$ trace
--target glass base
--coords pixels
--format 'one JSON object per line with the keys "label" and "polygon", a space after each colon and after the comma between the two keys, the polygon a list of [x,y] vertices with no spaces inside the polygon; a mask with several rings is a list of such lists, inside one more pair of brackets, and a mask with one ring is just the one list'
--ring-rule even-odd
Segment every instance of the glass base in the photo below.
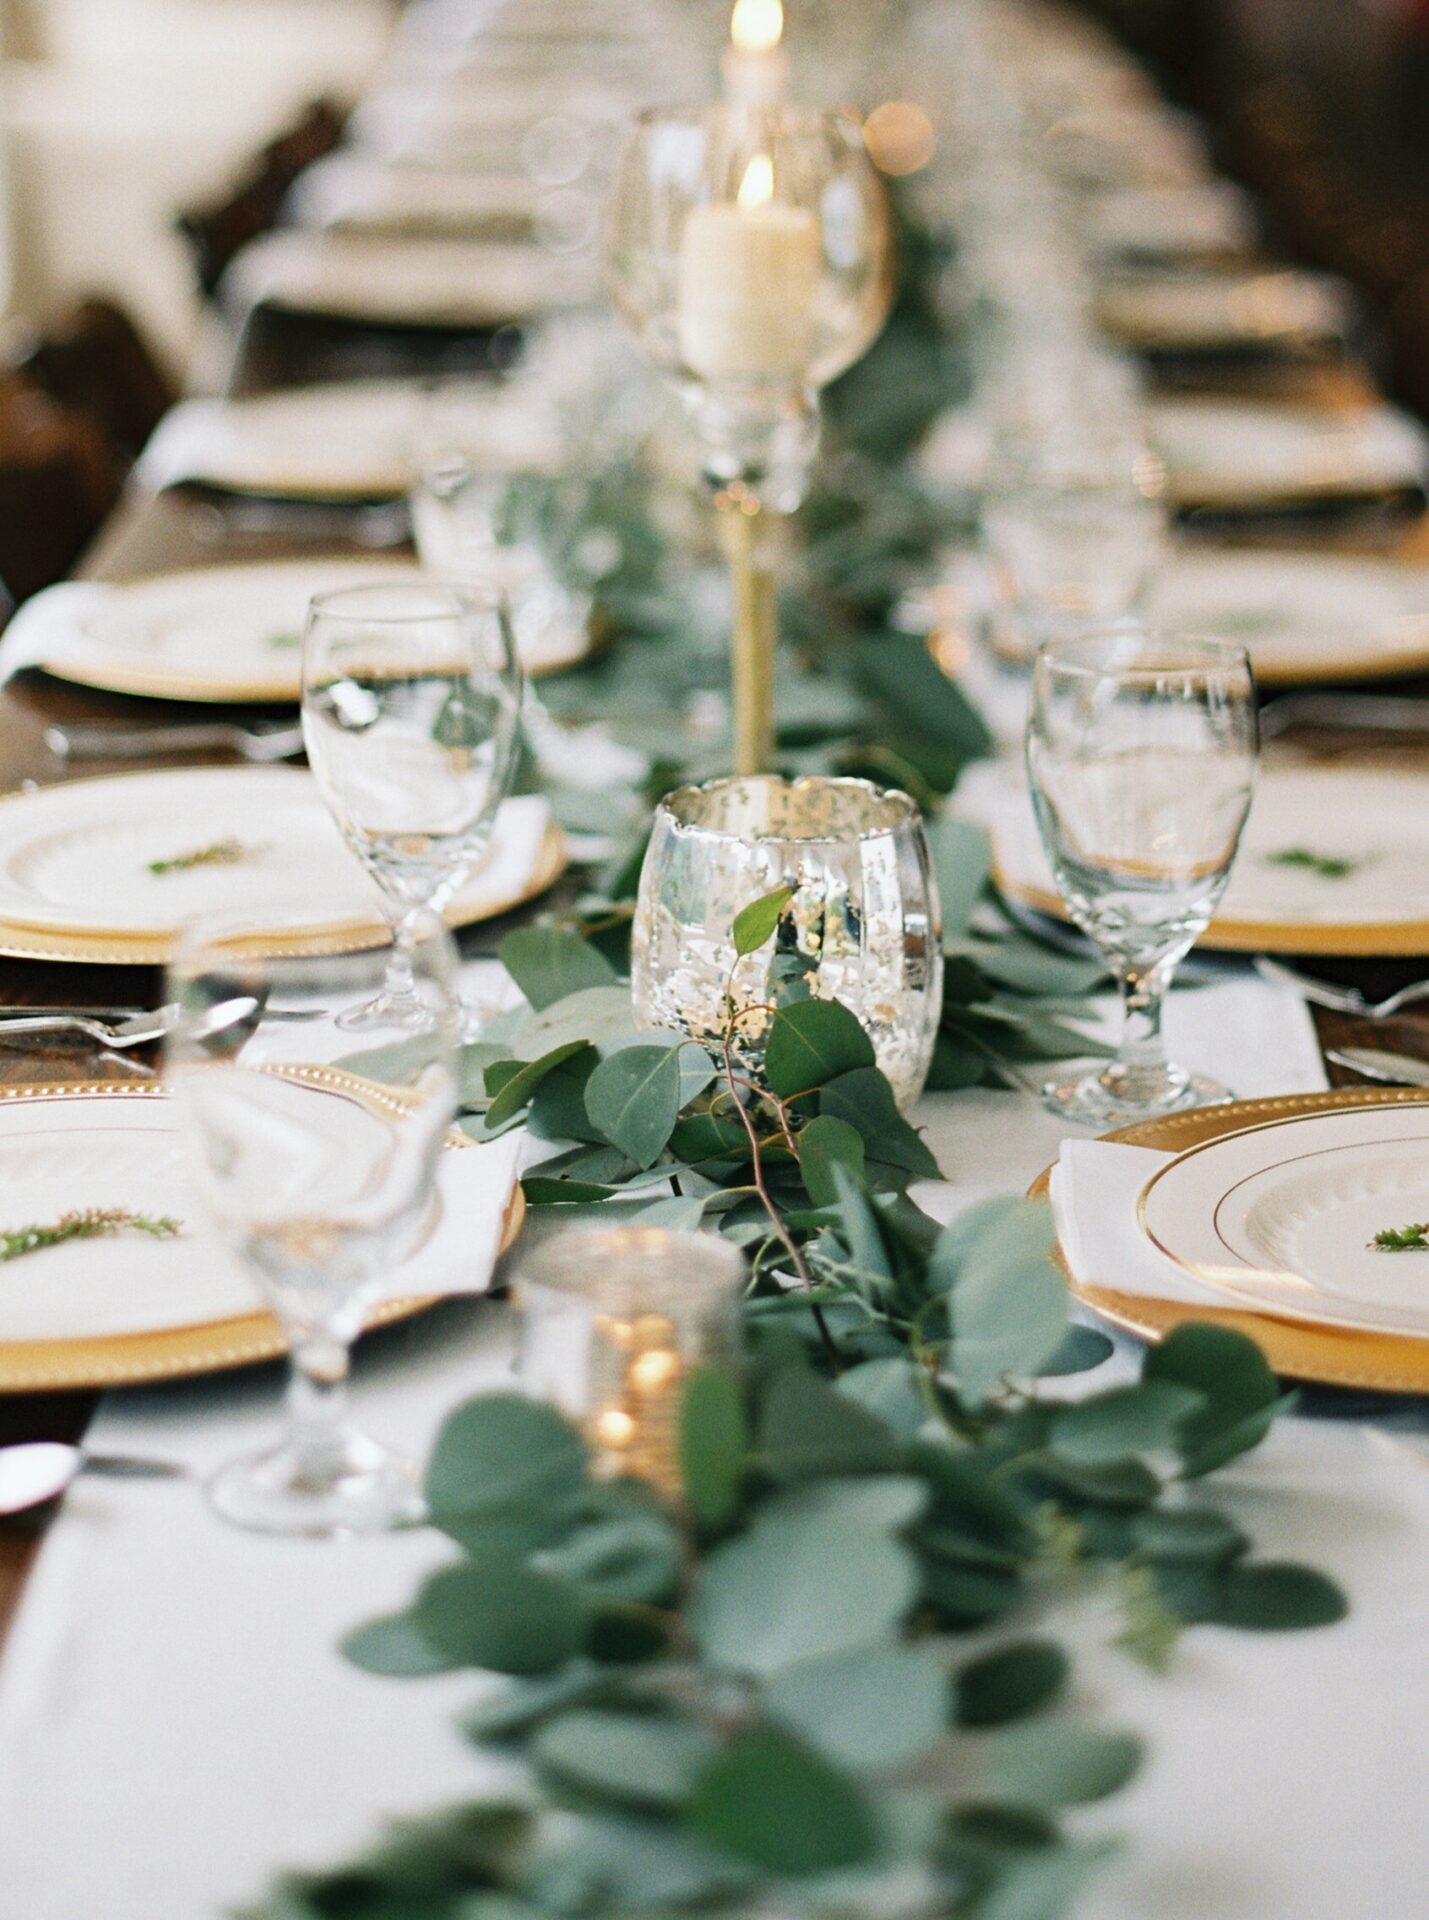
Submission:
{"label": "glass base", "polygon": [[384,992],[362,1007],[349,1009],[337,1016],[333,1024],[342,1031],[357,1032],[377,1030],[419,1032],[430,1031],[436,1023],[433,1013],[416,995],[395,995]]}
{"label": "glass base", "polygon": [[1089,1071],[1083,1067],[1051,1078],[1042,1084],[1041,1097],[1049,1111],[1072,1123],[1107,1130],[1197,1106],[1226,1103],[1235,1095],[1217,1081],[1170,1066],[1159,1076],[1137,1075],[1135,1084],[1113,1062]]}
{"label": "glass base", "polygon": [[361,1435],[349,1435],[330,1451],[317,1456],[285,1443],[260,1455],[242,1457],[223,1468],[208,1482],[207,1493],[213,1510],[230,1523],[250,1530],[296,1537],[322,1538],[387,1531],[421,1524],[426,1516],[416,1464]]}

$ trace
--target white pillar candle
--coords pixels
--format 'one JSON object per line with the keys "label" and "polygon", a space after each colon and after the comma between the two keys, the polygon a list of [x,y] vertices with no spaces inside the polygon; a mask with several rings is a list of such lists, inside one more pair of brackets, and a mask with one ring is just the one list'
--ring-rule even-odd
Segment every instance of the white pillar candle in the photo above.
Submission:
{"label": "white pillar candle", "polygon": [[736,104],[754,107],[778,105],[785,97],[789,75],[789,61],[780,44],[783,27],[783,0],[735,0],[731,22],[731,45],[721,57],[725,96]]}
{"label": "white pillar candle", "polygon": [[750,163],[736,203],[717,203],[695,209],[686,220],[679,257],[677,322],[681,354],[690,371],[704,378],[799,378],[806,372],[811,354],[823,241],[818,217],[808,209],[772,202],[772,167],[766,155],[757,155]]}

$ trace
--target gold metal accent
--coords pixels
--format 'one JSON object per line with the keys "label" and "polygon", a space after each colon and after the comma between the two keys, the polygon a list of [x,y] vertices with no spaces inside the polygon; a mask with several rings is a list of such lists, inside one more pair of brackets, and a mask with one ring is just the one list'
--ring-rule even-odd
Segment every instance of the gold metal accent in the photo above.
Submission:
{"label": "gold metal accent", "polygon": [[[36,929],[0,919],[0,954],[17,958],[120,965],[167,965],[173,956],[174,934],[170,932],[131,934]],[[562,875],[569,861],[569,849],[562,829],[551,821],[527,881],[520,891],[470,912],[457,901],[443,915],[448,926],[458,928],[498,917],[540,896]],[[288,939],[253,945],[254,957],[291,958],[320,957],[362,950],[379,945],[390,936],[386,924],[375,918],[370,922],[356,921],[341,929],[328,928]]]}
{"label": "gold metal accent", "polygon": [[[285,1335],[275,1317],[263,1310],[220,1321],[126,1335],[0,1342],[0,1393],[98,1389],[181,1378],[281,1358],[288,1351]],[[0,1088],[0,1101],[43,1101],[74,1098],[165,1099],[168,1091],[163,1085],[122,1082],[28,1083]],[[292,1076],[372,1100],[384,1090],[338,1068],[286,1068]],[[442,1296],[422,1296],[385,1301],[375,1307],[365,1323],[364,1332],[408,1319],[439,1303]],[[506,1254],[518,1239],[527,1213],[524,1193],[518,1181],[506,1209],[497,1257]],[[458,1152],[480,1144],[454,1129],[449,1132],[445,1149]]]}
{"label": "gold metal accent", "polygon": [[[1184,1323],[1199,1322],[1226,1327],[1252,1338],[1276,1373],[1310,1381],[1386,1392],[1429,1393],[1429,1339],[1308,1324],[1243,1310],[1203,1307],[1143,1297],[1076,1280],[1059,1245],[1054,1251],[1073,1295],[1111,1323],[1154,1344]],[[1365,1107],[1425,1104],[1424,1089],[1352,1089],[1237,1102],[1201,1108],[1131,1125],[1103,1137],[1114,1142],[1176,1152],[1271,1122],[1305,1114]],[[1052,1170],[1049,1166],[1030,1187],[1031,1198],[1047,1197]]]}
{"label": "gold metal accent", "polygon": [[777,590],[774,572],[759,554],[762,512],[757,496],[736,484],[716,496],[730,566],[733,591],[732,674],[735,774],[748,775],[771,771],[774,755],[774,677],[777,636]]}

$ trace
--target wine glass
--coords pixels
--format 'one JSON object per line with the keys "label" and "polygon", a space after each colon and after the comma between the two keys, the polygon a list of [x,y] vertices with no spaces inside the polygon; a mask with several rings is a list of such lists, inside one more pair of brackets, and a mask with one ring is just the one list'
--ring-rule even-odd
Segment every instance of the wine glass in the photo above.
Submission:
{"label": "wine glass", "polygon": [[[458,1010],[455,949],[437,917],[414,910],[384,946],[334,957],[271,958],[272,932],[237,914],[211,916],[186,928],[170,971],[169,997],[179,1012],[166,1049],[166,1067],[204,1208],[236,1252],[285,1330],[292,1357],[286,1436],[277,1446],[223,1467],[208,1487],[212,1504],[225,1519],[256,1530],[316,1536],[379,1530],[420,1519],[419,1479],[414,1465],[353,1429],[346,1414],[349,1349],[394,1268],[416,1249],[431,1224],[438,1156],[455,1108]],[[383,980],[398,952],[410,995],[426,1015],[420,1030],[394,1016],[364,1061],[362,1078],[328,1063],[343,1055],[343,1013],[361,1006]]]}
{"label": "wine glass", "polygon": [[[303,647],[302,718],[308,757],[321,792],[342,833],[381,889],[396,924],[419,910],[442,911],[487,851],[498,808],[513,779],[519,734],[521,676],[504,598],[494,588],[412,581],[350,588],[315,596],[310,605]],[[342,1020],[347,1028],[403,1026],[419,1030],[430,1017],[408,974],[405,944],[391,944],[384,991],[369,1007],[347,1009]]]}
{"label": "wine glass", "polygon": [[1161,1036],[1162,1001],[1175,968],[1208,923],[1226,884],[1252,797],[1258,742],[1253,677],[1245,649],[1223,641],[1119,630],[1047,643],[1036,657],[1026,744],[1027,766],[1039,830],[1069,915],[1097,946],[1120,985],[1124,1011],[1120,1051],[1105,1067],[1054,1077],[1042,1090],[1048,1108],[1073,1120],[1109,1126],[1230,1097],[1226,1089],[1167,1061]]}

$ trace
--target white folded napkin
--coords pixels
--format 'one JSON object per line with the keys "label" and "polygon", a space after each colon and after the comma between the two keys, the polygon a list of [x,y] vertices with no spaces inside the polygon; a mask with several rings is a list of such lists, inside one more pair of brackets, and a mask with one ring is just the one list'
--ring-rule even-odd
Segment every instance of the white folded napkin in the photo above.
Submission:
{"label": "white folded napkin", "polygon": [[19,607],[0,638],[0,686],[22,670],[62,659],[78,665],[88,649],[98,655],[103,651],[86,642],[86,622],[101,607],[112,589],[99,583],[65,582],[42,590]]}
{"label": "white folded napkin", "polygon": [[1226,1296],[1204,1286],[1160,1252],[1141,1233],[1137,1219],[1137,1197],[1154,1174],[1174,1158],[1173,1154],[1099,1140],[1065,1139],[1051,1178],[1051,1201],[1058,1238],[1070,1270],[1078,1282],[1143,1297],[1200,1306],[1230,1306]]}
{"label": "white folded napkin", "polygon": [[505,1215],[517,1180],[523,1136],[519,1132],[473,1148],[443,1153],[436,1180],[443,1213],[437,1230],[413,1259],[392,1271],[381,1295],[385,1299],[431,1294],[446,1296],[485,1293],[491,1286],[503,1232]]}

